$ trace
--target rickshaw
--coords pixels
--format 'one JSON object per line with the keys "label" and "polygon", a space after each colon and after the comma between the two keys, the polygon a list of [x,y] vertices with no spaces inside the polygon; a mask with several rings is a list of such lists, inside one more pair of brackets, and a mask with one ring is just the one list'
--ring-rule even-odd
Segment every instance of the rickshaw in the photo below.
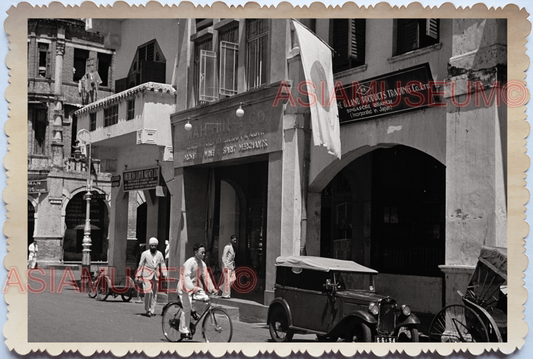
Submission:
{"label": "rickshaw", "polygon": [[435,342],[505,342],[507,338],[507,248],[482,246],[476,267],[464,294],[458,291],[463,304],[455,304],[449,305],[440,310],[433,319],[429,331],[429,340]]}

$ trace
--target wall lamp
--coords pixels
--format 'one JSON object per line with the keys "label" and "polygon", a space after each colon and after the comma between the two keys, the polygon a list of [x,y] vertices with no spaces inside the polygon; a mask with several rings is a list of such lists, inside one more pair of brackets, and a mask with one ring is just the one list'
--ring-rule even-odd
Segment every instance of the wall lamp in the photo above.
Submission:
{"label": "wall lamp", "polygon": [[246,106],[250,106],[250,105],[243,102],[240,102],[239,108],[236,111],[236,116],[240,118],[242,118],[244,115],[244,109],[241,107]]}

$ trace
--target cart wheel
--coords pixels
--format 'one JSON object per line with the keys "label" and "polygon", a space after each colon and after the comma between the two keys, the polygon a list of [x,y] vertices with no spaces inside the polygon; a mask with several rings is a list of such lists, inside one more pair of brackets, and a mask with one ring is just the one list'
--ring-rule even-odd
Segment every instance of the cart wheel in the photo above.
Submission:
{"label": "cart wheel", "polygon": [[429,332],[429,340],[432,342],[489,342],[489,336],[487,328],[477,313],[469,307],[455,304],[447,306],[438,312],[432,321]]}
{"label": "cart wheel", "polygon": [[167,339],[172,342],[176,342],[181,340],[181,334],[179,331],[179,326],[180,318],[182,310],[181,306],[177,303],[172,303],[165,308],[162,314],[162,329],[164,334]]}
{"label": "cart wheel", "polygon": [[109,292],[110,286],[108,282],[108,279],[104,277],[99,280],[97,287],[96,299],[100,301],[105,301],[109,295]]}
{"label": "cart wheel", "polygon": [[269,329],[272,340],[276,342],[286,342],[291,340],[293,336],[293,331],[289,329],[288,319],[285,312],[281,307],[278,306],[273,309],[270,320]]}
{"label": "cart wheel", "polygon": [[134,286],[133,280],[129,277],[126,277],[120,282],[119,287],[124,288],[129,288],[129,290],[122,294],[121,293],[121,297],[124,302],[130,302],[133,296]]}

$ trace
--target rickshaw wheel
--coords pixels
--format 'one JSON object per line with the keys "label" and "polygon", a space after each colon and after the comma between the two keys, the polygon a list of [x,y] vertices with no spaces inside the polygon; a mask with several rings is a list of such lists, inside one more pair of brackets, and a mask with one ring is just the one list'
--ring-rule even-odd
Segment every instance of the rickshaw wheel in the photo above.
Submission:
{"label": "rickshaw wheel", "polygon": [[130,289],[121,295],[121,297],[124,302],[130,302],[133,296],[134,285],[130,277],[126,277],[120,281],[119,287],[124,288],[128,287]]}
{"label": "rickshaw wheel", "polygon": [[105,301],[109,295],[109,290],[110,286],[109,286],[107,278],[101,278],[98,283],[96,293],[96,299],[100,301]]}
{"label": "rickshaw wheel", "polygon": [[439,311],[432,321],[429,332],[429,338],[431,342],[489,342],[489,334],[485,324],[476,312],[470,308],[463,305],[454,304],[447,306]]}
{"label": "rickshaw wheel", "polygon": [[276,342],[286,342],[291,340],[294,334],[292,330],[289,329],[289,325],[287,316],[285,312],[280,306],[273,308],[273,309],[269,323],[269,329],[272,340]]}

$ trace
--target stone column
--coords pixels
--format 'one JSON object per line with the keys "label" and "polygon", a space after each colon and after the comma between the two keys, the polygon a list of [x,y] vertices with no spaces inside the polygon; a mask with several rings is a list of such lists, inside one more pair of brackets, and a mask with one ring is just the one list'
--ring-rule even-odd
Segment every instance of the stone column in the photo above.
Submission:
{"label": "stone column", "polygon": [[446,247],[445,264],[441,268],[445,274],[446,282],[445,305],[461,301],[456,290],[464,291],[476,263],[482,245],[497,246],[506,246],[507,219],[506,194],[506,160],[507,154],[506,115],[497,84],[505,81],[506,67],[506,21],[499,19],[453,19],[453,32],[452,55],[449,62],[446,92],[447,111],[446,118],[447,123],[446,172]]}
{"label": "stone column", "polygon": [[63,59],[65,52],[65,30],[64,25],[58,23],[57,38],[55,45],[56,52],[55,61],[54,84],[54,96],[55,100],[53,105],[52,136],[51,146],[52,152],[52,164],[54,168],[62,169],[64,165],[63,162],[64,155],[63,154],[63,121],[64,117],[63,100],[61,88],[62,84],[63,63]]}
{"label": "stone column", "polygon": [[108,261],[110,267],[115,267],[117,284],[123,278],[125,274],[128,224],[128,215],[129,193],[122,190],[122,186],[118,187],[113,187],[111,192],[112,204],[110,213],[109,236],[109,246]]}

